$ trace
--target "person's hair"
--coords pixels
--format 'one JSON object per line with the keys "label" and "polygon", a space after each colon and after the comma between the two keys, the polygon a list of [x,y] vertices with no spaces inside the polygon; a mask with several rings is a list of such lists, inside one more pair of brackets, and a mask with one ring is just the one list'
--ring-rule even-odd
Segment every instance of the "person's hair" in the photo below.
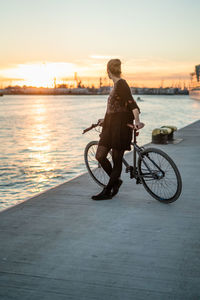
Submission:
{"label": "person's hair", "polygon": [[115,76],[120,77],[121,73],[121,61],[118,59],[112,59],[108,61],[107,66],[107,70],[108,70]]}

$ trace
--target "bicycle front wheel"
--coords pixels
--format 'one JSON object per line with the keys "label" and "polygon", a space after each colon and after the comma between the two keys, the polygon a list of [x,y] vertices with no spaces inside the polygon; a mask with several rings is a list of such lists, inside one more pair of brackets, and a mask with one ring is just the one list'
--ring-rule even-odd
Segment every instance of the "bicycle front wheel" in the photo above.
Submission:
{"label": "bicycle front wheel", "polygon": [[[89,143],[86,146],[84,153],[84,158],[87,169],[90,175],[95,182],[99,185],[103,187],[105,187],[107,184],[109,180],[109,177],[95,157],[98,145],[98,141],[93,141]],[[107,158],[110,162],[112,165],[112,156],[110,151],[107,156]]]}
{"label": "bicycle front wheel", "polygon": [[139,175],[144,186],[148,193],[157,200],[165,203],[169,203],[173,202],[177,200],[181,193],[182,187],[182,183],[181,176],[177,167],[173,161],[166,153],[159,149],[153,148],[148,148],[143,151],[138,159],[138,169]]}

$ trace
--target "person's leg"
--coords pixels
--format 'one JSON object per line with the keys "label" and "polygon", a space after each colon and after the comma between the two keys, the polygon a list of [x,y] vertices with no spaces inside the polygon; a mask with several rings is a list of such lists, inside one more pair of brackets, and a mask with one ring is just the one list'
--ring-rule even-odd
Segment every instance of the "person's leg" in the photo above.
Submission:
{"label": "person's leg", "polygon": [[[122,169],[122,161],[124,153],[124,150],[120,150],[112,149],[113,169],[110,163],[109,163],[111,167],[110,171],[107,167],[107,171],[109,175],[110,173],[110,179],[108,183],[101,193],[97,195],[92,196],[93,201],[94,200],[103,200],[110,199],[115,195],[116,195],[120,186],[122,182],[123,181],[119,180]],[[105,161],[105,157],[106,157],[109,150],[107,150],[107,154],[105,148],[105,147],[99,149],[99,153],[97,150],[96,158],[102,162],[103,160],[103,165]],[[113,192],[110,191],[113,189]],[[104,159],[100,159],[104,157]],[[101,147],[103,146],[98,146]],[[106,169],[105,165],[104,166]]]}
{"label": "person's leg", "polygon": [[108,175],[109,176],[111,175],[112,171],[112,166],[110,162],[107,158],[107,155],[110,149],[104,146],[99,145],[97,149],[96,156],[95,156],[97,160],[101,165],[102,167]]}
{"label": "person's leg", "polygon": [[[108,159],[107,160],[107,155],[110,149],[104,146],[99,145],[97,149],[96,155],[96,159],[98,160],[102,167],[109,176],[111,175],[112,171],[112,166]],[[94,200],[107,200],[112,198],[111,191],[112,190],[107,190],[105,186],[104,189],[98,194],[91,197]]]}
{"label": "person's leg", "polygon": [[112,149],[112,150],[113,168],[110,177],[110,179],[106,187],[109,191],[110,190],[117,184],[118,184],[122,169],[122,161],[124,153],[124,150],[122,150]]}

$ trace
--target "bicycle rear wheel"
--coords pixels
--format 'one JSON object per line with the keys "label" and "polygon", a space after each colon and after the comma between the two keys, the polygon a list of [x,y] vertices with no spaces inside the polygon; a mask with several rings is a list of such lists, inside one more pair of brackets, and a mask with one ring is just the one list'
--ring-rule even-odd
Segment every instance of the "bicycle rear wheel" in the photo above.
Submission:
{"label": "bicycle rear wheel", "polygon": [[[86,146],[84,153],[84,158],[87,169],[90,175],[97,184],[103,187],[105,187],[107,184],[109,180],[109,177],[95,157],[98,145],[98,141],[93,141],[89,143]],[[112,161],[111,151],[110,151],[107,156],[107,157],[113,166]]]}
{"label": "bicycle rear wheel", "polygon": [[143,151],[138,159],[138,169],[139,175],[144,186],[148,193],[157,200],[158,200],[164,203],[169,203],[173,202],[177,200],[181,193],[182,187],[182,182],[181,177],[179,171],[177,167],[173,161],[166,153],[159,149],[153,148],[148,148]]}

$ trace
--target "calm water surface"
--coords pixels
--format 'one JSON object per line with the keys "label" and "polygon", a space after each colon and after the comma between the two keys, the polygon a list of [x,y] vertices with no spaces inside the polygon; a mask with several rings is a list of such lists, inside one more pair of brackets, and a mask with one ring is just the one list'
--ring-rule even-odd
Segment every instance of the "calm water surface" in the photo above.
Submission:
{"label": "calm water surface", "polygon": [[[83,153],[85,145],[91,140],[98,139],[99,134],[94,131],[82,136],[82,130],[104,116],[106,108],[107,96],[4,96],[0,98],[0,211],[38,193],[48,188],[56,185],[74,177],[81,173],[86,171],[83,158]],[[153,128],[171,124],[180,128],[200,118],[200,102],[191,99],[187,96],[167,96],[139,95],[145,101],[137,103],[141,109],[141,119],[146,125],[139,135],[138,142],[141,145],[151,140],[151,132]]]}

